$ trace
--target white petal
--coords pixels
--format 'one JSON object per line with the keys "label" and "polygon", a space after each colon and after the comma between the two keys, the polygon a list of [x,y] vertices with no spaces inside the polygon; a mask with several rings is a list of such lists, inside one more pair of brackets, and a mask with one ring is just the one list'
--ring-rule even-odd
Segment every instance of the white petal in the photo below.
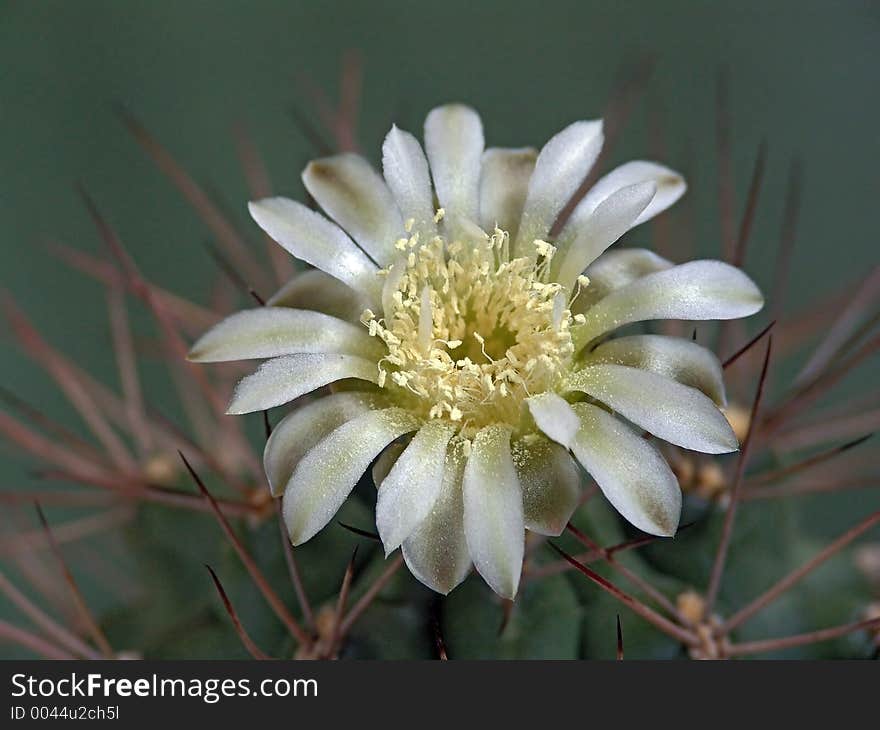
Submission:
{"label": "white petal", "polygon": [[726,402],[721,363],[711,351],[691,341],[682,338],[657,335],[638,335],[613,339],[602,344],[586,356],[584,361],[587,365],[605,363],[630,366],[653,372],[699,390],[709,397],[720,407],[726,406]]}
{"label": "white petal", "polygon": [[625,424],[598,407],[584,403],[574,405],[583,425],[573,443],[573,451],[580,462],[595,480],[605,496],[618,512],[638,529],[655,535],[672,536],[677,530],[681,509],[681,492],[675,477],[659,452]]}
{"label": "white petal", "polygon": [[347,378],[355,378],[376,383],[378,378],[378,368],[376,362],[355,356],[334,354],[297,354],[272,359],[261,365],[256,372],[242,379],[236,387],[227,411],[232,416],[268,409],[286,403],[327,384]]}
{"label": "white petal", "polygon": [[428,115],[425,122],[425,146],[438,199],[448,213],[478,221],[479,184],[481,161],[484,145],[483,127],[479,116],[472,108],[459,104],[450,104],[433,109]]}
{"label": "white petal", "polygon": [[433,193],[427,160],[420,144],[412,134],[393,126],[383,144],[383,170],[385,179],[405,220],[412,218],[414,222],[413,231],[418,233],[424,241],[437,234],[434,219]]}
{"label": "white petal", "polygon": [[379,486],[376,514],[376,526],[384,544],[386,556],[398,547],[429,514],[440,491],[444,473],[447,446],[454,432],[453,428],[441,422],[431,420],[419,430]]}
{"label": "white petal", "polygon": [[630,226],[634,227],[652,218],[675,203],[686,191],[685,181],[679,173],[656,163],[644,161],[631,161],[615,169],[597,181],[576,207],[559,238],[561,245],[577,238],[580,228],[604,200],[621,188],[652,181],[656,186],[656,194],[648,205]]}
{"label": "white petal", "polygon": [[358,321],[361,314],[370,304],[362,295],[337,279],[317,269],[310,269],[294,276],[266,301],[267,306],[287,307],[317,311],[350,321]]}
{"label": "white petal", "polygon": [[272,495],[277,497],[283,493],[296,465],[307,452],[334,430],[353,418],[379,406],[384,401],[378,394],[354,392],[339,392],[318,399],[296,409],[280,421],[273,429],[265,447],[263,458],[265,471]]}
{"label": "white petal", "polygon": [[586,269],[585,273],[590,281],[589,285],[579,293],[572,306],[572,312],[583,313],[591,306],[614,290],[652,273],[672,268],[675,264],[646,249],[632,248],[620,248],[605,252]]}
{"label": "white petal", "polygon": [[295,201],[280,197],[275,197],[249,203],[249,210],[252,217],[265,232],[294,256],[328,273],[362,294],[377,305],[380,300],[381,280],[377,273],[378,267],[341,229],[318,213]]}
{"label": "white petal", "polygon": [[463,519],[462,479],[465,462],[460,440],[454,440],[447,449],[443,478],[440,490],[430,513],[402,544],[402,554],[408,567],[415,577],[430,588],[445,595],[462,582],[470,571],[471,561],[466,540]]}
{"label": "white petal", "polygon": [[512,240],[515,240],[527,193],[529,181],[535,166],[538,152],[533,148],[505,149],[499,148],[490,148],[483,153],[480,186],[480,224],[484,231],[491,232],[496,227],[508,232]]}
{"label": "white petal", "polygon": [[586,324],[572,326],[572,335],[577,349],[603,334],[626,324],[653,319],[720,320],[740,318],[756,313],[764,306],[761,292],[748,276],[738,269],[720,261],[701,260],[687,263],[643,277],[610,293],[586,313]]}
{"label": "white petal", "polygon": [[524,553],[524,523],[522,494],[510,450],[510,432],[506,428],[493,425],[480,430],[475,436],[464,472],[462,487],[464,503],[464,524],[469,552],[476,568],[492,589],[502,597],[512,599],[517,592]]}
{"label": "white petal", "polygon": [[649,181],[622,188],[609,195],[578,228],[577,236],[571,244],[560,249],[559,270],[556,281],[570,289],[578,276],[610,246],[614,243],[632,226],[634,221],[650,202],[655,195],[656,187],[655,182]]}
{"label": "white petal", "polygon": [[379,456],[373,464],[371,471],[375,487],[377,488],[388,475],[405,448],[404,444],[395,442],[389,445]]}
{"label": "white petal", "polygon": [[297,353],[343,353],[375,358],[382,358],[385,347],[367,333],[364,327],[319,312],[267,306],[235,313],[214,326],[195,343],[188,355],[189,360],[197,362],[220,362],[249,359],[268,358]]}
{"label": "white petal", "polygon": [[604,140],[601,120],[575,122],[551,138],[542,149],[529,183],[527,197],[522,218],[513,251],[515,256],[534,255],[533,240],[546,238],[558,215],[568,203],[581,184],[599,155]]}
{"label": "white petal", "polygon": [[542,437],[536,437],[515,441],[511,447],[512,456],[521,486],[523,499],[524,524],[527,529],[544,535],[557,536],[561,534],[578,504],[581,479],[577,466],[565,448]]}
{"label": "white petal", "polygon": [[580,424],[578,419],[571,409],[571,405],[561,397],[550,391],[530,398],[526,401],[532,416],[539,429],[550,438],[568,449],[572,438],[579,428]]}
{"label": "white petal", "polygon": [[566,384],[569,389],[582,391],[606,404],[629,420],[662,439],[687,449],[713,454],[726,453],[737,450],[738,444],[735,434],[727,420],[710,399],[697,390],[651,372],[621,365],[601,364],[587,366],[570,377]]}
{"label": "white petal", "polygon": [[488,240],[489,236],[475,221],[469,218],[456,215],[453,213],[444,217],[442,224],[444,230],[444,234],[447,240],[470,241]]}
{"label": "white petal", "polygon": [[403,220],[392,195],[384,180],[361,155],[347,153],[312,161],[306,167],[302,174],[303,183],[308,191],[326,213],[340,225],[373,260],[384,266],[392,261],[396,256],[395,241],[404,234]]}
{"label": "white petal", "polygon": [[342,425],[312,448],[298,463],[287,486],[283,499],[283,516],[292,542],[296,546],[307,541],[329,522],[375,457],[393,440],[406,433],[418,429],[419,421],[398,407],[383,410],[368,412]]}

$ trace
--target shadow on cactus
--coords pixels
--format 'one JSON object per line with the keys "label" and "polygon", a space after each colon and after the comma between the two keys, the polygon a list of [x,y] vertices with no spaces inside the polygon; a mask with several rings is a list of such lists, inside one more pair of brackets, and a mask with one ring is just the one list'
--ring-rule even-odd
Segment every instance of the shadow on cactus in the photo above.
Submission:
{"label": "shadow on cactus", "polygon": [[[760,147],[739,222],[731,169],[726,80],[717,86],[721,261],[690,261],[669,242],[687,240],[656,220],[654,251],[631,244],[629,231],[660,215],[686,192],[683,176],[654,162],[632,161],[603,174],[603,163],[649,78],[645,65],[625,75],[602,121],[574,121],[539,149],[486,148],[479,115],[456,103],[429,112],[422,141],[394,125],[382,145],[382,175],[358,152],[356,126],[361,68],[352,54],[345,59],[338,107],[313,90],[313,108],[294,117],[319,156],[302,173],[310,205],[275,196],[255,144],[239,130],[236,147],[254,200],[248,209],[267,237],[261,250],[128,111],[120,119],[209,228],[220,278],[210,306],[190,301],[143,277],[120,237],[84,190],[80,192],[109,256],[57,245],[57,255],[104,286],[122,393],[107,388],[48,343],[8,296],[4,305],[11,333],[24,351],[51,375],[91,432],[87,440],[6,391],[0,425],[6,440],[38,463],[34,486],[1,494],[12,509],[3,554],[16,574],[0,574],[0,588],[24,621],[0,623],[3,641],[49,658],[156,657],[598,658],[847,657],[876,656],[880,627],[876,543],[848,550],[880,522],[875,510],[826,545],[801,534],[788,506],[808,494],[876,502],[877,458],[862,445],[880,421],[877,392],[828,408],[822,398],[880,347],[876,328],[880,270],[808,311],[786,313],[783,307],[795,242],[802,173],[793,166],[769,303],[743,270],[764,177],[766,147]],[[130,564],[123,586],[90,573],[99,590],[85,590],[67,558],[73,547],[115,530]],[[160,352],[187,419],[186,426],[156,408],[142,388],[140,359],[149,347]],[[131,299],[152,315],[155,336],[147,344],[135,337],[127,312]],[[775,387],[772,371],[809,344],[810,352],[793,382]],[[26,516],[36,500],[39,526]]]}

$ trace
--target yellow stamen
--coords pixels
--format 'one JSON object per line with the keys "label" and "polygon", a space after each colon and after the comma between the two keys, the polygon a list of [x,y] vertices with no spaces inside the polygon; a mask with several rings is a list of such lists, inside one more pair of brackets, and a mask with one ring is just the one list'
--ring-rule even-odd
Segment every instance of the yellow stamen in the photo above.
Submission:
{"label": "yellow stamen", "polygon": [[[379,364],[379,383],[397,403],[428,419],[443,419],[455,425],[465,439],[487,424],[501,422],[518,428],[524,411],[523,400],[531,394],[554,388],[571,362],[573,350],[569,328],[574,321],[559,284],[548,283],[549,263],[556,249],[544,241],[535,241],[540,256],[536,262],[528,257],[509,259],[509,234],[497,228],[490,237],[478,231],[464,233],[468,240],[447,240],[439,236],[420,244],[415,234],[405,241],[406,259],[396,264],[383,319],[368,310],[361,316],[371,335],[382,339],[389,351]],[[441,221],[445,212],[440,209],[435,220]]]}

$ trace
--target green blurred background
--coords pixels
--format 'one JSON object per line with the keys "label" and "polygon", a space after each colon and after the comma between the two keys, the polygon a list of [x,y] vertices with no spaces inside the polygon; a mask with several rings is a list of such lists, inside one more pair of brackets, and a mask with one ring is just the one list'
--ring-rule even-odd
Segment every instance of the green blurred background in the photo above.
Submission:
{"label": "green blurred background", "polygon": [[[717,257],[720,248],[717,208],[714,98],[718,68],[729,71],[734,165],[741,206],[759,141],[770,144],[767,173],[746,268],[762,286],[770,285],[789,165],[796,156],[805,164],[805,188],[791,291],[791,303],[806,302],[864,274],[878,260],[877,165],[880,160],[880,98],[877,94],[880,6],[877,2],[512,1],[372,2],[91,1],[0,3],[0,266],[3,287],[11,292],[52,342],[106,382],[117,384],[102,289],[51,256],[43,244],[51,238],[98,253],[103,250],[73,188],[83,181],[150,279],[202,301],[217,270],[204,245],[209,234],[187,205],[127,134],[111,109],[119,101],[132,110],[194,176],[225,202],[244,230],[255,233],[245,214],[246,189],[235,155],[232,126],[244,123],[266,159],[276,191],[295,197],[303,195],[298,172],[314,152],[290,119],[291,102],[302,99],[296,80],[304,73],[335,95],[342,52],[359,48],[366,68],[360,140],[373,159],[392,120],[418,133],[426,110],[440,102],[460,99],[480,109],[490,145],[539,145],[570,120],[600,116],[621,66],[651,54],[657,60],[652,81],[607,163],[654,154],[658,120],[663,122],[664,162],[684,172],[691,186],[686,200],[670,217],[692,221],[696,252]],[[77,421],[47,379],[2,339],[2,383],[66,423]],[[8,450],[0,451],[0,479],[6,487],[22,488],[28,480],[27,465]],[[168,384],[155,368],[146,367],[146,392],[164,409],[175,412]],[[876,383],[876,365],[869,365],[859,381]],[[863,505],[840,517],[834,529],[865,509]]]}

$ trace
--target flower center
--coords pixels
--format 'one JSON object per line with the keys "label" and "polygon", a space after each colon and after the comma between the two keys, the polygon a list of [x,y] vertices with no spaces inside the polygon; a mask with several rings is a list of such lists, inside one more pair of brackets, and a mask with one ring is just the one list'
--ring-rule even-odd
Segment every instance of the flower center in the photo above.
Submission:
{"label": "flower center", "polygon": [[382,338],[389,352],[379,363],[379,383],[399,404],[425,418],[444,419],[457,426],[462,436],[469,439],[479,428],[494,423],[507,423],[517,430],[522,424],[524,399],[554,388],[570,363],[573,351],[570,329],[573,320],[561,285],[549,281],[553,247],[542,241],[535,241],[536,257],[510,258],[508,233],[497,228],[491,236],[472,225],[449,239],[438,236],[426,243],[419,243],[417,234],[398,241],[397,246],[407,257],[389,268],[383,294],[384,319],[365,311],[363,318],[372,335]]}

